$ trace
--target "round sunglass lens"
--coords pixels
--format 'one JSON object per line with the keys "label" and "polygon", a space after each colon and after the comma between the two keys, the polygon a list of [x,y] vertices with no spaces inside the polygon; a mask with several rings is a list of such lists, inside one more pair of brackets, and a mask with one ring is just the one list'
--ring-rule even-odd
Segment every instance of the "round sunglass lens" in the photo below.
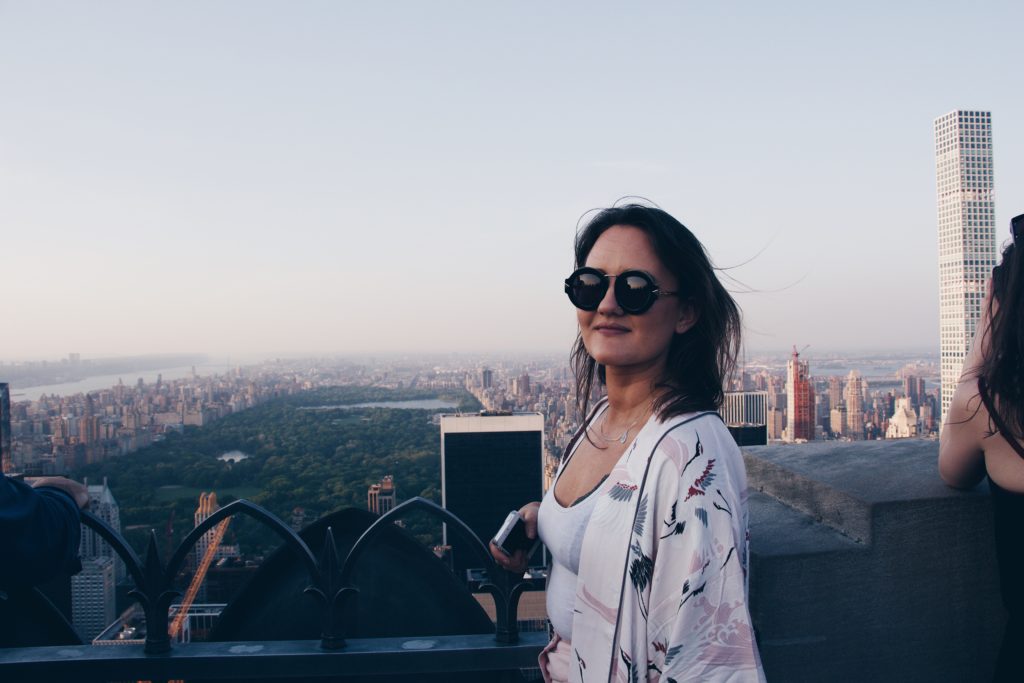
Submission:
{"label": "round sunglass lens", "polygon": [[653,284],[649,279],[639,274],[624,274],[618,279],[616,294],[619,305],[628,312],[638,312],[645,309],[649,306]]}
{"label": "round sunglass lens", "polygon": [[605,280],[595,273],[579,273],[573,278],[572,289],[574,303],[583,308],[596,308],[599,304],[604,295],[605,289],[603,282]]}

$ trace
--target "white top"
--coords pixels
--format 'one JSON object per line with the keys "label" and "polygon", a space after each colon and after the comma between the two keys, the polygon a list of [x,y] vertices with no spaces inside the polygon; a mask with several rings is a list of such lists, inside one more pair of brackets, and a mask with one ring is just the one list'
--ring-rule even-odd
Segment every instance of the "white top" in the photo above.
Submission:
{"label": "white top", "polygon": [[585,437],[582,431],[560,464],[554,480],[543,498],[538,514],[538,533],[551,554],[552,560],[546,590],[546,605],[548,617],[554,630],[563,640],[571,641],[573,615],[583,538],[598,496],[597,491],[600,485],[581,499],[567,507],[560,504],[555,497],[554,492],[563,469],[580,443]]}

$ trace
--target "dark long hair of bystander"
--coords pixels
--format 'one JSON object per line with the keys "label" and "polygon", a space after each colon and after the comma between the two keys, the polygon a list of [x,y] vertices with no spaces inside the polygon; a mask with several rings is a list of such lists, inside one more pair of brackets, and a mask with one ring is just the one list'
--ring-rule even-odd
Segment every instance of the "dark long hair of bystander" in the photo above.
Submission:
{"label": "dark long hair of bystander", "polygon": [[[992,270],[992,295],[989,300],[989,334],[987,346],[982,349],[982,361],[977,375],[985,381],[1000,418],[1018,439],[1024,439],[1024,258],[1017,250],[1017,239],[1024,240],[1024,213],[1011,220],[1011,228],[1015,240],[1003,249],[1002,262]],[[989,427],[994,431],[994,424]]]}

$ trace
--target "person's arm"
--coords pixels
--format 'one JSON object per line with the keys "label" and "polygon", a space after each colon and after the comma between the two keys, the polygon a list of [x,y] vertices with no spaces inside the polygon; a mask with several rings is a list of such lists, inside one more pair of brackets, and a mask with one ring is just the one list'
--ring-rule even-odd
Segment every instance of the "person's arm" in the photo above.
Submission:
{"label": "person's arm", "polygon": [[977,485],[985,476],[984,452],[981,446],[979,425],[978,420],[983,420],[987,413],[982,406],[976,380],[966,379],[961,380],[952,398],[941,432],[939,456],[939,473],[945,483],[955,488],[968,489]]}
{"label": "person's arm", "polygon": [[[497,564],[508,571],[519,573],[525,572],[528,566],[529,556],[525,550],[518,550],[511,556],[505,555],[492,541],[488,547]],[[524,521],[526,534],[529,539],[535,539],[537,535],[537,519],[540,506],[540,502],[531,502],[521,508],[519,512]]]}
{"label": "person's arm", "polygon": [[73,492],[69,492],[68,487],[44,486],[33,488],[24,482],[2,477],[0,481],[0,547],[4,556],[0,566],[0,586],[39,584],[61,573],[71,574],[81,570],[81,565],[78,557],[80,537],[79,505]]}
{"label": "person's arm", "polygon": [[982,430],[988,424],[979,426],[978,420],[983,420],[987,417],[978,390],[977,380],[989,342],[990,312],[990,301],[995,309],[998,305],[993,300],[990,279],[987,293],[982,305],[982,311],[971,346],[965,358],[960,380],[955,390],[943,424],[940,436],[939,473],[944,482],[955,488],[969,489],[977,485],[985,477],[984,452],[981,445]]}

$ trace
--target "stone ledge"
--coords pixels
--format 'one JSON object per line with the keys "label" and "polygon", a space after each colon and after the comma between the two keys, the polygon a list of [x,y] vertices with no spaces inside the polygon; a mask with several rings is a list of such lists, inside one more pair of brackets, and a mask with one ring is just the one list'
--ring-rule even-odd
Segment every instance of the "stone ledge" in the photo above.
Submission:
{"label": "stone ledge", "polygon": [[751,571],[751,608],[769,681],[989,681],[1005,620],[999,593],[987,486],[963,493],[944,486],[937,474],[938,442],[930,439],[871,442],[831,442],[744,448],[750,487]]}

